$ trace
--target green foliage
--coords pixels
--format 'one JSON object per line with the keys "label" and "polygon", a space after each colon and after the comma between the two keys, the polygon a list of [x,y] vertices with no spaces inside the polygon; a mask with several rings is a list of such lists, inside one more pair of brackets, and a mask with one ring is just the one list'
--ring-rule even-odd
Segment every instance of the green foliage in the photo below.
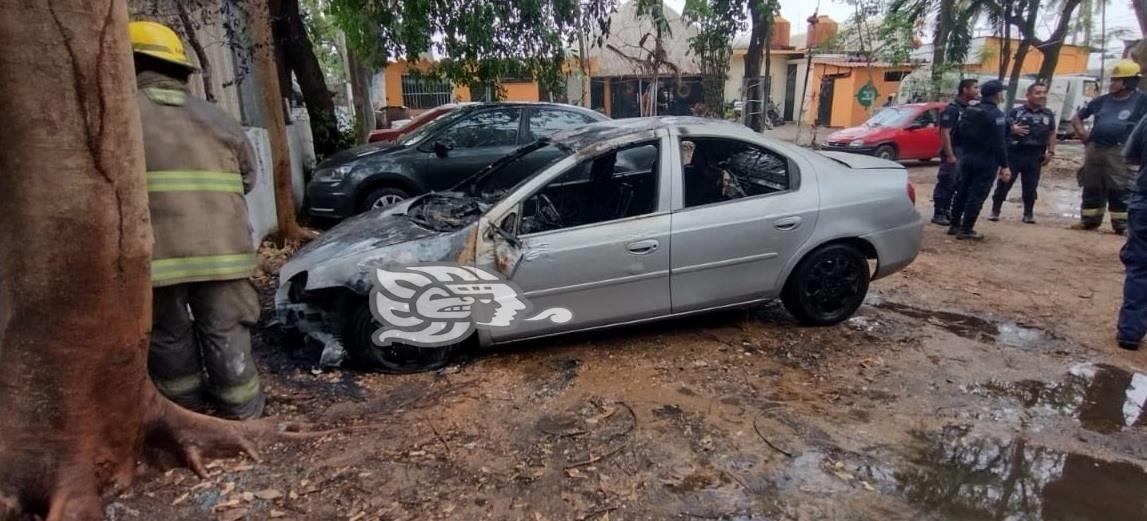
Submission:
{"label": "green foliage", "polygon": [[299,0],[301,14],[308,34],[312,42],[314,52],[322,69],[328,85],[338,85],[346,82],[346,71],[338,44],[338,30],[333,20],[323,12],[328,0]]}
{"label": "green foliage", "polygon": [[724,88],[732,55],[732,40],[735,34],[745,28],[745,19],[744,10],[737,0],[686,0],[683,17],[686,22],[692,24],[699,33],[689,39],[690,51],[695,55],[700,69],[706,105],[717,112],[724,106]]}
{"label": "green foliage", "polygon": [[347,44],[365,64],[378,68],[390,60],[401,59],[416,63],[426,52],[447,58],[438,62],[424,74],[472,87],[494,84],[505,77],[532,77],[548,88],[555,88],[564,81],[567,46],[571,45],[579,31],[595,28],[601,34],[608,32],[608,16],[614,10],[617,0],[510,0],[495,2],[460,2],[445,0],[388,0],[329,0],[328,12],[338,27],[344,31]]}
{"label": "green foliage", "polygon": [[948,35],[947,44],[944,49],[944,61],[948,63],[961,64],[967,57],[977,21],[984,15],[992,15],[1000,11],[999,0],[955,0],[951,14],[949,27],[939,27],[942,17],[938,16],[942,4],[941,0],[891,0],[888,4],[886,12],[901,18],[897,23],[911,25],[915,30],[916,35],[922,35],[925,21],[930,18],[936,21],[937,26],[933,28],[933,35],[944,31]]}
{"label": "green foliage", "polygon": [[914,44],[917,33],[917,24],[902,12],[888,12],[884,17],[876,32],[878,41],[883,42],[883,46],[877,51],[879,60],[894,64],[902,64],[908,62],[914,49]]}

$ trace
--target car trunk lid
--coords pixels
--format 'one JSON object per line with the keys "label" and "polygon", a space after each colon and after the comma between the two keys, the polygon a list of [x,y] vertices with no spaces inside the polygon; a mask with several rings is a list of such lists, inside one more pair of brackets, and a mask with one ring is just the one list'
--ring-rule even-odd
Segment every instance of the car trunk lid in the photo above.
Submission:
{"label": "car trunk lid", "polygon": [[826,157],[855,170],[885,170],[890,169],[903,170],[904,166],[895,162],[870,156],[854,154],[843,152],[822,151],[820,154]]}

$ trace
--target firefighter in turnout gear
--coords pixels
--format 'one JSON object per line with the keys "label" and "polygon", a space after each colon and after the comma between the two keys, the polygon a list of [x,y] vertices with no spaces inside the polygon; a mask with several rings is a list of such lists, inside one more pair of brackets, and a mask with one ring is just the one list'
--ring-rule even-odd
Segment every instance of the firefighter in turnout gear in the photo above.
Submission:
{"label": "firefighter in turnout gear", "polygon": [[1009,111],[1007,118],[1009,134],[1008,154],[1010,169],[1013,175],[1008,181],[998,180],[993,197],[993,205],[989,220],[998,222],[1004,201],[1018,177],[1022,184],[1023,222],[1034,224],[1034,207],[1042,166],[1046,165],[1055,153],[1056,114],[1046,107],[1047,89],[1043,83],[1034,83],[1026,91],[1026,103]]}
{"label": "firefighter in turnout gear", "polygon": [[193,69],[176,34],[166,26],[151,22],[132,22],[129,27],[138,85],[148,182],[149,204],[154,240],[151,274],[153,286],[153,327],[148,360],[151,377],[162,394],[182,406],[195,410],[214,409],[220,416],[241,420],[261,416],[265,401],[251,351],[250,328],[254,326],[260,310],[257,294],[249,279],[256,262],[244,195],[253,185],[255,173],[254,154],[239,123],[217,107],[189,94],[187,80]]}
{"label": "firefighter in turnout gear", "polygon": [[[1135,173],[1124,161],[1121,150],[1135,126],[1147,112],[1147,96],[1137,90],[1140,79],[1140,66],[1131,60],[1123,60],[1115,65],[1112,71],[1109,93],[1096,98],[1078,112],[1072,121],[1073,128],[1087,146],[1084,164],[1079,173],[1079,183],[1082,188],[1081,221],[1075,228],[1093,230],[1103,223],[1105,208],[1110,211],[1112,229],[1121,235],[1126,228],[1128,199],[1135,180]],[[1094,117],[1093,129],[1089,132],[1083,129],[1083,120]]]}

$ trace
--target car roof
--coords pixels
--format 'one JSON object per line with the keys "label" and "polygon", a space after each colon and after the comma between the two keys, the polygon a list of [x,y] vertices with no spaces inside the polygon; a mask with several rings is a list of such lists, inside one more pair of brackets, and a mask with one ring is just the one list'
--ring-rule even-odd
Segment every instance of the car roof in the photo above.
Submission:
{"label": "car roof", "polygon": [[496,102],[470,102],[459,104],[458,108],[465,110],[473,110],[496,107],[550,107],[557,108],[601,115],[601,113],[579,106],[570,104],[550,102],[520,101],[498,101]]}
{"label": "car roof", "polygon": [[683,134],[706,130],[720,130],[724,132],[741,134],[753,132],[747,127],[722,120],[687,116],[663,116],[657,117],[629,118],[603,121],[580,127],[559,132],[549,136],[548,141],[574,149],[579,149],[598,142],[607,141],[635,134],[647,134],[663,129],[676,129]]}

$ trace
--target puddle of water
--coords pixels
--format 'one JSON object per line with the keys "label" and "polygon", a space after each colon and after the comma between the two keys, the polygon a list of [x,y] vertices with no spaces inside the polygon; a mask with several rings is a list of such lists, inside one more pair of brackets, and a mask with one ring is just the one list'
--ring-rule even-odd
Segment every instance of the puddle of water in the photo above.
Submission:
{"label": "puddle of water", "polygon": [[1081,219],[1079,214],[1081,201],[1080,196],[1081,191],[1077,188],[1071,188],[1064,186],[1053,186],[1049,205],[1051,206],[1053,215],[1069,219],[1076,220]]}
{"label": "puddle of water", "polygon": [[997,321],[969,314],[925,309],[879,299],[873,299],[870,304],[877,308],[924,321],[961,337],[980,342],[990,342],[1002,346],[1025,348],[1048,347],[1060,341],[1055,335],[1041,329],[1026,327],[1010,321]]}
{"label": "puddle of water", "polygon": [[1119,432],[1128,428],[1147,425],[1147,412],[1143,409],[1147,398],[1147,375],[1132,372],[1110,365],[1087,363],[1072,367],[1063,381],[1052,384],[1031,380],[1015,382],[992,382],[973,388],[972,392],[982,391],[991,395],[1011,398],[1020,401],[1027,409],[1045,409],[1077,418],[1084,429],[1105,434]]}
{"label": "puddle of water", "polygon": [[926,510],[941,514],[945,519],[1018,521],[1031,520],[1118,521],[1147,519],[1147,473],[1136,464],[1099,460],[1082,454],[1061,452],[1029,444],[1023,439],[1005,440],[975,438],[969,435],[970,426],[950,426],[938,432],[913,433],[918,445],[907,466],[895,474],[898,491]]}

